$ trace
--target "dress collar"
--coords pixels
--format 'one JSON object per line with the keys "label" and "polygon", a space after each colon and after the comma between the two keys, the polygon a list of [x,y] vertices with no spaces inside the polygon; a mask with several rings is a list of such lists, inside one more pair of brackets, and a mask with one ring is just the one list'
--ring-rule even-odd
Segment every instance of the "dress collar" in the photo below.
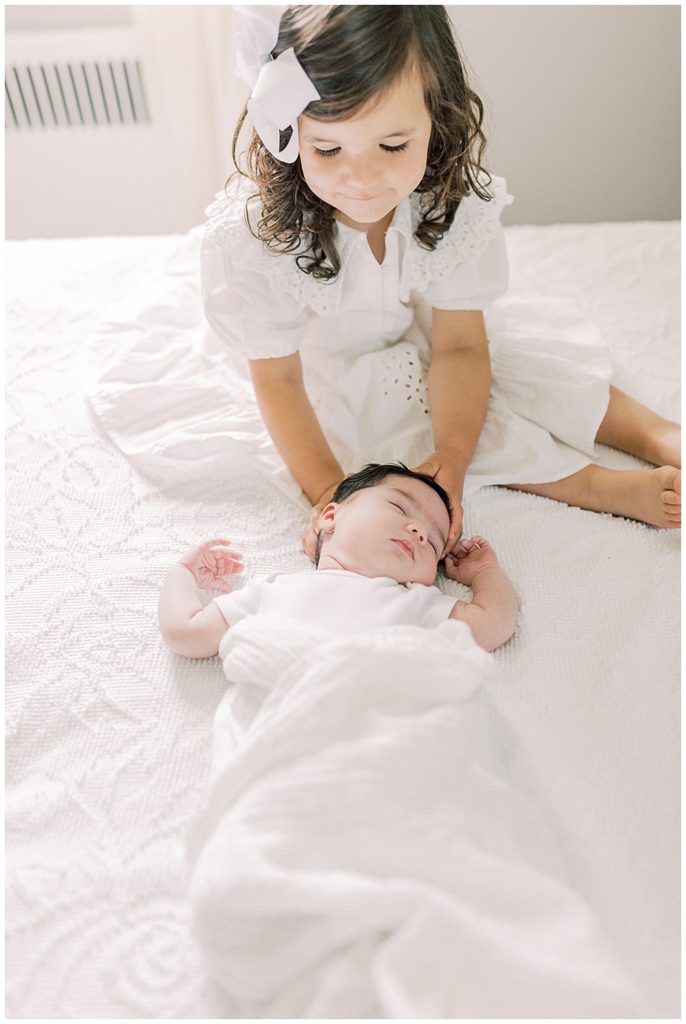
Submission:
{"label": "dress collar", "polygon": [[407,241],[410,241],[412,237],[412,211],[410,197],[406,197],[396,208],[391,224],[388,229],[395,228],[398,232],[404,236]]}
{"label": "dress collar", "polygon": [[[387,230],[387,234],[395,229],[408,243],[412,237],[412,211],[410,198],[406,196],[396,208],[392,219]],[[338,242],[339,254],[345,266],[345,256],[357,245],[362,241],[366,241],[366,236],[364,232],[337,221]]]}

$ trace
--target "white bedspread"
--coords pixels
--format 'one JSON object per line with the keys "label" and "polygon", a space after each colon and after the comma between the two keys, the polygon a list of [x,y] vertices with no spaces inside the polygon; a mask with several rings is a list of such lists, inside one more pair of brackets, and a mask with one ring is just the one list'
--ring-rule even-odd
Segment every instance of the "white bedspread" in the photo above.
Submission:
{"label": "white bedspread", "polygon": [[[189,662],[165,650],[156,631],[156,601],[165,568],[195,538],[229,535],[246,554],[246,577],[307,566],[298,542],[306,513],[256,474],[240,473],[229,491],[207,479],[187,493],[165,493],[131,469],[91,420],[82,395],[100,357],[88,344],[112,304],[157,273],[182,240],[162,237],[20,242],[7,246],[7,858],[7,1016],[22,1018],[216,1018],[236,1016],[236,1006],[208,980],[202,955],[190,932],[184,843],[189,824],[202,805],[209,774],[211,721],[226,687],[219,661]],[[678,535],[616,518],[576,510],[536,497],[491,488],[468,499],[465,529],[489,536],[517,587],[522,607],[519,634],[497,655],[487,694],[510,738],[507,772],[526,786],[555,838],[569,881],[591,909],[612,949],[639,988],[651,1017],[679,1014],[679,644]],[[677,224],[639,223],[508,229],[513,295],[569,294],[596,322],[609,340],[618,383],[673,417],[679,413],[679,228]],[[637,461],[607,450],[607,463],[633,466]]]}
{"label": "white bedspread", "polygon": [[434,630],[398,626],[346,638],[291,620],[264,615],[239,621],[226,638],[224,668],[233,686],[269,692],[244,742],[233,755],[221,729],[216,736],[221,756],[206,811],[194,828],[192,894],[195,926],[214,978],[232,995],[243,1016],[272,1019],[616,1017],[641,1016],[638,995],[609,950],[592,912],[571,888],[546,816],[511,776],[505,733],[482,686],[493,660],[475,644],[467,625],[449,621]]}

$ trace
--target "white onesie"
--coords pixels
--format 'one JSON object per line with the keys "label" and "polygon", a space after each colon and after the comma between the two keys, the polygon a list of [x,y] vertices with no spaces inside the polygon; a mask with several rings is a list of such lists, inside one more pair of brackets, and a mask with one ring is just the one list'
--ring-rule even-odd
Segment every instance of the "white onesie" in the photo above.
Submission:
{"label": "white onesie", "polygon": [[433,629],[448,618],[456,599],[444,594],[435,587],[419,583],[401,584],[389,577],[369,577],[347,570],[323,569],[292,573],[276,572],[265,578],[253,581],[240,590],[215,598],[215,602],[229,625],[234,625],[247,615],[268,614],[294,618],[312,625],[330,629],[337,634],[353,633],[394,625],[416,625]]}
{"label": "white onesie", "polygon": [[[346,570],[311,570],[297,573],[274,573],[265,578],[253,581],[241,589],[214,599],[229,626],[234,626],[247,616],[260,615],[294,620],[327,630],[337,636],[362,632],[395,625],[411,625],[433,629],[448,619],[456,599],[439,591],[436,587],[419,583],[401,584],[388,577],[368,577]],[[267,694],[263,686],[233,679],[229,662],[237,658],[232,642],[232,631],[229,627],[220,642],[219,651],[227,677],[232,684],[218,709],[214,726],[214,749],[220,763],[240,740],[253,721]]]}

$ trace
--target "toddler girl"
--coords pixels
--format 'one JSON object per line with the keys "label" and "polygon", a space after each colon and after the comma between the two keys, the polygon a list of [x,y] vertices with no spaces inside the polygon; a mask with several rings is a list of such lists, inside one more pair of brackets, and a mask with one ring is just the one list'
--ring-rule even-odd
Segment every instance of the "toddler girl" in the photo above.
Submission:
{"label": "toddler girl", "polygon": [[[611,386],[609,360],[599,338],[566,304],[504,309],[485,326],[483,309],[507,289],[507,265],[499,214],[510,200],[503,180],[490,177],[483,168],[482,103],[467,84],[447,14],[442,6],[263,7],[245,15],[239,52],[253,54],[239,68],[253,89],[247,110],[254,125],[247,155],[249,179],[237,178],[210,209],[204,259],[206,313],[215,330],[247,358],[259,409],[278,452],[314,507],[313,522],[348,468],[363,459],[403,459],[432,475],[449,491],[455,511],[448,546],[453,546],[461,530],[463,493],[485,484],[500,483],[592,510],[607,511],[670,528],[680,524],[679,429]],[[661,468],[616,471],[593,464],[595,441],[629,451]],[[550,331],[541,339],[541,317]]]}
{"label": "toddler girl", "polygon": [[[304,548],[313,555],[318,515],[345,474],[364,462],[403,462],[433,476],[450,494],[453,512],[446,552],[453,548],[462,530],[462,498],[479,487],[498,484],[664,527],[680,526],[680,429],[612,386],[609,356],[595,328],[567,300],[498,301],[507,289],[508,267],[500,215],[510,200],[504,180],[488,174],[483,164],[482,102],[468,85],[446,11],[442,6],[372,5],[269,7],[239,8],[238,72],[252,90],[234,137],[234,157],[245,118],[251,123],[246,170],[235,176],[209,209],[202,251],[203,309],[215,333],[248,368],[261,418],[249,414],[249,397],[214,412],[223,423],[208,444],[238,440],[277,480],[295,481],[313,508]],[[658,467],[617,471],[595,464],[595,442],[625,450]],[[144,426],[160,402],[154,395]],[[201,420],[207,430],[207,402]]]}

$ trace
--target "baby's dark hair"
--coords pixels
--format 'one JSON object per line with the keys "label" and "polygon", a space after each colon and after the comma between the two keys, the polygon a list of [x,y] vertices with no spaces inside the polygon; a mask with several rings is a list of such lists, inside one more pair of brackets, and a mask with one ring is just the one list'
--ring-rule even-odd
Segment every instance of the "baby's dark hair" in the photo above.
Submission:
{"label": "baby's dark hair", "polygon": [[[411,469],[400,462],[393,464],[382,464],[370,463],[359,471],[346,477],[337,487],[330,500],[337,503],[341,503],[345,501],[358,491],[377,486],[389,476],[400,476],[419,480],[431,487],[440,496],[450,516],[452,511],[449,495],[442,486],[431,476]],[[318,567],[323,540],[321,531],[318,536],[314,560],[314,564]]]}
{"label": "baby's dark hair", "polygon": [[[424,82],[424,98],[432,123],[426,171],[416,191],[423,194],[420,220],[414,234],[421,247],[432,251],[452,224],[461,199],[473,192],[486,202],[492,198],[488,190],[491,179],[481,163],[486,140],[482,131],[483,103],[469,87],[447,12],[442,5],[361,5],[330,6],[300,5],[289,7],[282,17],[274,57],[291,47],[322,98],[305,107],[306,115],[324,121],[348,119],[394,84],[402,73],[415,63]],[[247,174],[258,186],[263,211],[254,232],[274,253],[298,253],[296,261],[301,270],[325,281],[336,278],[341,265],[335,242],[335,209],[312,193],[303,178],[299,158],[292,165],[273,158],[253,130],[247,153]],[[239,166],[237,154],[239,135],[247,114],[247,107],[240,117],[233,139],[234,162]]]}

